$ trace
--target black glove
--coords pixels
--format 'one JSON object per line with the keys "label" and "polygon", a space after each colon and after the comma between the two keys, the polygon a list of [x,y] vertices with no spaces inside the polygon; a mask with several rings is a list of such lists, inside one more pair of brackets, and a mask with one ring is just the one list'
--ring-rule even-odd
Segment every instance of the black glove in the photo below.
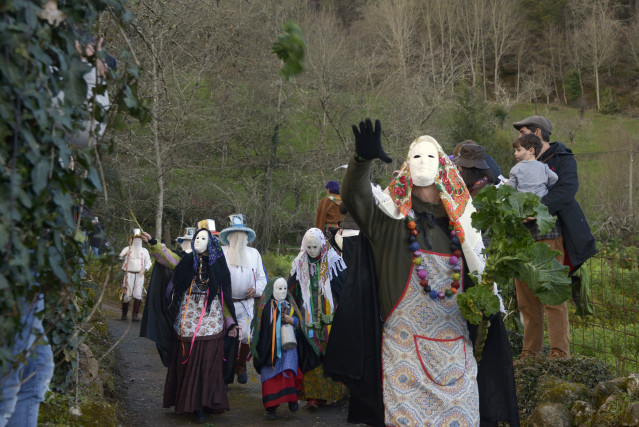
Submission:
{"label": "black glove", "polygon": [[359,129],[354,125],[352,126],[355,137],[355,146],[357,155],[367,160],[371,160],[378,158],[386,163],[391,163],[392,160],[384,151],[381,144],[381,125],[379,120],[376,120],[374,130],[371,120],[367,118],[364,122],[360,122]]}

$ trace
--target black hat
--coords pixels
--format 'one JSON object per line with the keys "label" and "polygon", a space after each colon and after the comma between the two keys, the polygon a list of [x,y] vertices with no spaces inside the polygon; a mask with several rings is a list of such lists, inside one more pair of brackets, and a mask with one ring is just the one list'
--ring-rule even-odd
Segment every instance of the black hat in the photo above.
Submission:
{"label": "black hat", "polygon": [[466,144],[461,147],[459,156],[454,159],[453,162],[458,165],[464,167],[472,167],[480,169],[490,169],[485,159],[486,155],[484,147],[474,144]]}
{"label": "black hat", "polygon": [[520,130],[520,128],[525,126],[528,127],[531,125],[535,127],[535,128],[539,128],[551,134],[552,129],[552,125],[545,117],[541,116],[531,116],[527,118],[518,122],[513,123],[514,129]]}

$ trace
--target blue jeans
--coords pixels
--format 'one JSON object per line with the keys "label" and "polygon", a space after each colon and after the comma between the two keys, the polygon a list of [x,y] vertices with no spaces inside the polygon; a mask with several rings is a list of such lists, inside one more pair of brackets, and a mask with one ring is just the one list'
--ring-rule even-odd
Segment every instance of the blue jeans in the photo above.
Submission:
{"label": "blue jeans", "polygon": [[[44,344],[36,346],[28,355],[26,362],[19,364],[16,368],[0,379],[0,427],[8,426],[33,427],[37,426],[39,404],[43,401],[53,374],[54,368],[53,356],[51,346],[47,343],[45,338]],[[13,353],[17,354],[30,348],[38,336],[44,332],[41,320],[35,314],[44,309],[44,301],[41,297],[32,308],[24,315],[22,324],[24,327],[21,332],[17,334]]]}

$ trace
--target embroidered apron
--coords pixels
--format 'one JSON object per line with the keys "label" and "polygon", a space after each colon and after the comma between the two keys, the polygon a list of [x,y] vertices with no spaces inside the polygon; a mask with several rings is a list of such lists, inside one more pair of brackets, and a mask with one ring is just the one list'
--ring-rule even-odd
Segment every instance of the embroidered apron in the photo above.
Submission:
{"label": "embroidered apron", "polygon": [[[402,296],[384,323],[382,338],[383,394],[386,425],[403,426],[479,426],[479,399],[476,379],[477,370],[466,322],[457,306],[456,297],[431,299],[429,295],[424,293],[417,276],[417,271],[413,264],[409,281]],[[452,271],[449,262],[450,256],[422,250],[422,263],[428,273],[429,284],[433,290],[444,291],[450,288]]]}

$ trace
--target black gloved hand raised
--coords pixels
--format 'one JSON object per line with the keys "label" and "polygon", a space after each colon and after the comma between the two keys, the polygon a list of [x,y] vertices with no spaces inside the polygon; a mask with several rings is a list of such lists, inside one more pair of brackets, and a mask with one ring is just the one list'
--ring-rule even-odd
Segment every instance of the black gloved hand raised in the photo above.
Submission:
{"label": "black gloved hand raised", "polygon": [[374,129],[371,120],[367,118],[367,119],[359,124],[359,129],[354,125],[352,126],[355,137],[355,146],[357,155],[367,160],[378,158],[386,163],[391,163],[392,159],[384,152],[381,142],[381,125],[379,120],[375,120],[375,127]]}

